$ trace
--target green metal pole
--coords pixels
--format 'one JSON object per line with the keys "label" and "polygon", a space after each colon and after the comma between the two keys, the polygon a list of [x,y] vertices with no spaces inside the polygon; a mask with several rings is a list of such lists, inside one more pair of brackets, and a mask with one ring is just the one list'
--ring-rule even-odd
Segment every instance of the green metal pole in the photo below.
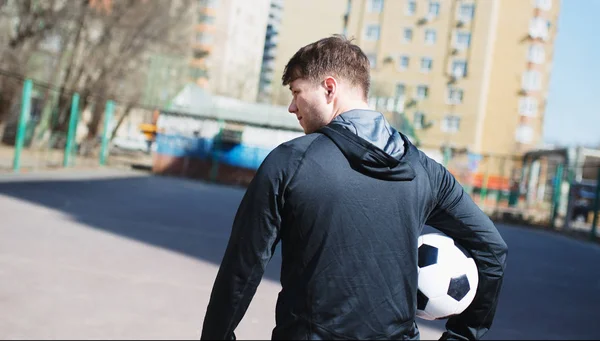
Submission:
{"label": "green metal pole", "polygon": [[219,158],[221,143],[221,136],[224,125],[224,122],[220,119],[218,123],[219,125],[219,129],[218,133],[214,138],[213,146],[212,161],[211,169],[210,174],[210,182],[216,182],[219,166]]}
{"label": "green metal pole", "polygon": [[17,131],[15,142],[15,149],[13,161],[13,169],[15,172],[19,172],[21,164],[21,155],[24,143],[26,133],[26,129],[29,118],[31,106],[31,95],[33,83],[30,79],[27,79],[24,84],[23,88],[20,114]]}
{"label": "green metal pole", "polygon": [[496,208],[499,207],[500,202],[502,201],[503,187],[503,183],[505,176],[505,166],[506,158],[501,156],[500,157],[501,161],[500,162],[500,182],[499,186],[496,190]]}
{"label": "green metal pole", "polygon": [[450,161],[451,157],[451,149],[449,146],[445,146],[444,149],[443,162],[443,166],[447,168]]}
{"label": "green metal pole", "polygon": [[485,205],[485,201],[487,196],[489,179],[489,170],[491,162],[491,155],[490,157],[489,155],[484,157],[486,160],[486,169],[483,175],[482,184],[482,186],[480,190],[480,200],[482,205]]}
{"label": "green metal pole", "polygon": [[72,100],[68,132],[63,161],[63,166],[67,167],[71,165],[71,161],[73,146],[73,142],[75,135],[78,118],[79,108],[79,93],[74,93]]}
{"label": "green metal pole", "polygon": [[561,193],[564,164],[559,164],[557,168],[553,186],[554,187],[553,192],[553,207],[550,224],[551,227],[555,227],[555,222],[560,204]]}
{"label": "green metal pole", "polygon": [[483,205],[485,203],[487,196],[488,188],[489,176],[489,172],[487,169],[486,171],[483,178],[481,191],[480,194],[480,199]]}
{"label": "green metal pole", "polygon": [[593,218],[590,239],[594,240],[596,238],[596,234],[599,217],[598,211],[600,210],[600,166],[598,169],[597,180],[593,210]]}
{"label": "green metal pole", "polygon": [[105,165],[108,153],[108,145],[110,138],[110,130],[109,132],[110,125],[114,112],[114,102],[110,99],[106,104],[105,108],[104,129],[102,139],[101,149],[100,156],[100,165]]}

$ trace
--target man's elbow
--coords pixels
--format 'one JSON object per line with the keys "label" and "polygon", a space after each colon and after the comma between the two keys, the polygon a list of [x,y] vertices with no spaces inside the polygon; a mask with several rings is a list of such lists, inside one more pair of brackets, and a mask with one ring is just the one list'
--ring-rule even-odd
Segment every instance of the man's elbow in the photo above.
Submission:
{"label": "man's elbow", "polygon": [[503,260],[503,264],[505,267],[506,263],[506,259],[508,254],[508,246],[504,240],[502,240],[501,248],[500,249],[500,253]]}
{"label": "man's elbow", "polygon": [[505,267],[506,267],[508,251],[508,246],[502,237],[498,234],[497,238],[491,243],[491,247],[494,257],[497,261],[497,266],[501,276],[503,275]]}

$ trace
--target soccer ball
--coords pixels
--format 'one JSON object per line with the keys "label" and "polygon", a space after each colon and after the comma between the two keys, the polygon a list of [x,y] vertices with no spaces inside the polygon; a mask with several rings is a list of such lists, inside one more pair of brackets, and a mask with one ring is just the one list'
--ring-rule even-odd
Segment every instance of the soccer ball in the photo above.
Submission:
{"label": "soccer ball", "polygon": [[417,316],[427,320],[433,320],[444,319],[462,313],[470,304],[474,298],[478,283],[478,272],[475,262],[465,250],[455,244],[454,240],[442,234],[431,233],[420,236],[418,240],[418,279]]}

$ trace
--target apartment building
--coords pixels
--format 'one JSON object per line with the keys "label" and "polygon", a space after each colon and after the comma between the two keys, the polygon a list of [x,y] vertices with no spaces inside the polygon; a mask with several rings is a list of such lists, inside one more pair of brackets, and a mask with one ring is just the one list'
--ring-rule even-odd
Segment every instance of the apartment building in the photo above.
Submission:
{"label": "apartment building", "polygon": [[270,5],[270,0],[199,0],[193,8],[197,13],[198,20],[194,28],[194,39],[192,45],[192,57],[190,62],[192,77],[198,84],[205,87],[214,94],[228,96],[250,101],[256,101],[265,40],[265,31],[269,17]]}
{"label": "apartment building", "polygon": [[271,101],[272,83],[273,74],[275,70],[275,61],[279,39],[279,34],[283,10],[284,0],[271,0],[269,15],[265,35],[265,39],[259,84],[259,87],[257,101],[260,102],[267,103]]}
{"label": "apartment building", "polygon": [[542,127],[556,32],[560,0],[353,0],[348,7],[347,35],[354,38],[368,55],[372,66],[372,78],[371,105],[393,117],[402,113],[411,119],[424,148],[436,153],[442,145],[483,154],[506,154],[521,153],[537,146],[542,140]]}

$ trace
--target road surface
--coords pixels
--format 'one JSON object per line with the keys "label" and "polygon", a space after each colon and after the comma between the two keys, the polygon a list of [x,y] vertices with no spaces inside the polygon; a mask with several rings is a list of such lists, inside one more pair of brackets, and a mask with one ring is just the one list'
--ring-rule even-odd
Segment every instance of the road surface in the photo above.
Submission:
{"label": "road surface", "polygon": [[[0,183],[0,339],[198,339],[212,284],[227,241],[234,214],[244,189],[213,185],[182,179],[149,176],[142,173],[110,169],[101,171],[61,171],[21,175],[1,175]],[[508,268],[495,323],[485,339],[598,339],[600,335],[600,247],[543,231],[500,225],[499,229],[509,246]],[[277,255],[270,264],[248,312],[236,332],[239,339],[269,339],[274,325],[274,308],[278,290],[279,259]],[[438,338],[442,332],[443,320],[434,323],[418,320],[423,339]]]}

